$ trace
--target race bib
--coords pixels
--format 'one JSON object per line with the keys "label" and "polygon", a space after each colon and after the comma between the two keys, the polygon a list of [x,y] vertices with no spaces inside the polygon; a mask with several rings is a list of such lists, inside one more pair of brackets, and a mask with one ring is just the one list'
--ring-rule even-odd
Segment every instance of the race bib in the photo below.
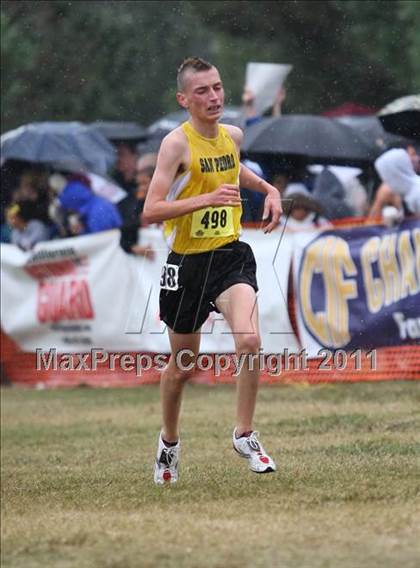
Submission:
{"label": "race bib", "polygon": [[178,280],[179,266],[177,265],[167,263],[163,266],[161,274],[160,285],[161,289],[173,291],[177,291],[179,287]]}
{"label": "race bib", "polygon": [[195,211],[192,215],[192,219],[190,236],[194,238],[203,238],[226,237],[234,234],[232,207],[211,207]]}

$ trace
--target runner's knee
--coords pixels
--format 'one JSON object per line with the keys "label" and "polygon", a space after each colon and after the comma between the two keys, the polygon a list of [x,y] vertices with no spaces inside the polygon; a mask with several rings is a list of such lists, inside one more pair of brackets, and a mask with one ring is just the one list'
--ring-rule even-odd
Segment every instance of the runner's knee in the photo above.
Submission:
{"label": "runner's knee", "polygon": [[256,333],[247,333],[245,334],[238,334],[236,337],[236,346],[237,350],[241,353],[257,353],[261,345],[261,341],[259,335]]}
{"label": "runner's knee", "polygon": [[188,380],[195,374],[196,368],[195,362],[195,358],[186,354],[182,357],[172,358],[168,367],[165,372],[166,378],[170,380],[184,382]]}
{"label": "runner's knee", "polygon": [[185,382],[187,381],[194,376],[195,372],[195,365],[191,370],[190,368],[186,369],[180,368],[175,365],[173,369],[172,370],[170,377],[173,381],[181,382]]}

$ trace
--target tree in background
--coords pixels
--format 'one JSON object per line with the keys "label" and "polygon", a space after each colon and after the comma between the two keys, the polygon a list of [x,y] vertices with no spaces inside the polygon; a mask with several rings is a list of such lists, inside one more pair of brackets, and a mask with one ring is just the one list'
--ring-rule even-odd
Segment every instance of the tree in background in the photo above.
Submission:
{"label": "tree in background", "polygon": [[173,92],[177,66],[186,55],[196,54],[215,62],[225,79],[229,102],[239,103],[247,61],[268,61],[294,64],[294,69],[289,79],[286,107],[289,112],[320,112],[349,100],[377,108],[398,96],[419,91],[420,85],[420,13],[418,1],[316,1],[174,1],[108,2],[94,1],[10,1],[2,1],[1,11],[2,51],[2,131],[36,120],[79,120],[92,121],[96,119],[134,120],[147,125],[158,116],[176,108]]}
{"label": "tree in background", "polygon": [[[234,59],[242,71],[247,59],[294,64],[294,69],[288,82],[287,110],[295,112],[320,112],[349,100],[375,108],[379,108],[396,97],[418,91],[420,87],[420,33],[420,10],[418,1],[327,1],[309,0],[243,2],[235,1],[209,1],[194,5],[206,26],[224,32],[224,40],[221,44],[219,64],[223,75],[234,72]],[[233,55],[234,42],[240,42],[241,48]]]}
{"label": "tree in background", "polygon": [[196,31],[198,21],[188,2],[145,2],[81,1],[73,2],[57,0],[36,2],[12,1],[2,3],[2,35],[3,131],[19,124],[36,120],[92,120],[99,119],[132,120],[148,124],[158,115],[166,113],[176,79],[176,69],[184,54],[201,50],[206,54],[211,32]]}

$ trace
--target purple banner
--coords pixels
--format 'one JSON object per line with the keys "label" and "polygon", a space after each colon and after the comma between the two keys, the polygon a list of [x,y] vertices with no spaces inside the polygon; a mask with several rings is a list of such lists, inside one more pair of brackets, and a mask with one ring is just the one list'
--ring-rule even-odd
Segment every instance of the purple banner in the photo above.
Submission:
{"label": "purple banner", "polygon": [[352,349],[420,343],[420,219],[412,219],[403,221],[398,227],[368,226],[331,230],[321,233],[304,247],[298,261],[296,284],[299,324],[302,342],[325,347]]}

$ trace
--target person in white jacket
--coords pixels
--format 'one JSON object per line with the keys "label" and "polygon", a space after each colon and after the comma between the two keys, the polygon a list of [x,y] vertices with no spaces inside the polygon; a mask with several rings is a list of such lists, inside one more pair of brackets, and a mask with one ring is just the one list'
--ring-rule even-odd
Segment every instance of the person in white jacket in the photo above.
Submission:
{"label": "person in white jacket", "polygon": [[[378,191],[370,212],[371,216],[383,215],[384,221],[390,224],[410,215],[420,215],[420,177],[416,172],[415,166],[419,163],[418,161],[419,157],[417,152],[411,153],[401,148],[390,150],[381,155],[375,162],[375,168],[384,184],[380,187]],[[393,207],[394,211],[390,211],[389,207]]]}

